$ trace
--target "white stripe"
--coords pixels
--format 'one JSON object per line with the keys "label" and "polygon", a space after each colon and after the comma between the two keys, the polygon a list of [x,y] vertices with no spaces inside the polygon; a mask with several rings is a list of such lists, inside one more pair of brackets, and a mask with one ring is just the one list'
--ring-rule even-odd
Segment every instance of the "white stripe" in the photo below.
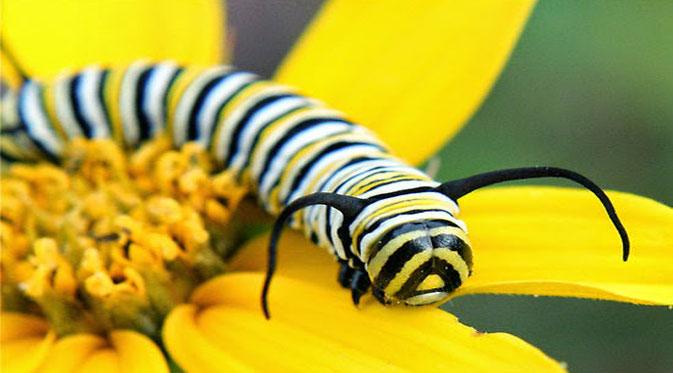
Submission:
{"label": "white stripe", "polygon": [[214,151],[216,160],[224,161],[229,156],[228,152],[233,133],[238,123],[244,115],[249,109],[260,101],[268,97],[276,95],[293,93],[288,87],[278,85],[267,87],[256,93],[252,96],[247,98],[236,106],[218,125],[220,127],[216,141]]}
{"label": "white stripe", "polygon": [[175,111],[173,125],[173,134],[174,144],[179,146],[185,143],[188,137],[188,131],[189,117],[198,97],[206,85],[212,80],[225,75],[231,69],[227,66],[218,66],[204,71],[193,80],[186,89],[180,98]]}
{"label": "white stripe", "polygon": [[91,67],[82,71],[80,75],[82,80],[76,93],[76,96],[81,108],[83,116],[87,122],[93,126],[92,131],[92,138],[110,138],[109,126],[107,119],[99,98],[99,92],[102,76],[102,70],[97,67]]}
{"label": "white stripe", "polygon": [[395,163],[389,159],[381,158],[382,159],[371,160],[355,164],[343,169],[334,175],[325,185],[321,187],[321,191],[328,192],[335,192],[343,185],[350,185],[358,180],[362,173],[376,167],[383,167],[396,165]]}
{"label": "white stripe", "polygon": [[[401,180],[399,181],[384,185],[361,194],[357,197],[363,198],[367,198],[380,195],[396,192],[396,191],[407,190],[426,187],[435,187],[440,184],[433,181],[413,180]],[[443,197],[449,201],[450,201],[447,197]]]}
{"label": "white stripe", "polygon": [[336,111],[320,108],[317,108],[301,112],[280,121],[277,126],[273,128],[273,132],[268,134],[264,139],[259,142],[253,151],[251,162],[250,173],[253,179],[259,182],[262,176],[261,173],[263,169],[265,159],[269,151],[284,134],[299,123],[309,120],[334,116]]}
{"label": "white stripe", "polygon": [[133,145],[137,144],[140,135],[139,126],[137,119],[135,110],[136,92],[136,87],[140,76],[142,72],[149,64],[145,62],[138,62],[131,65],[124,74],[120,92],[120,109],[125,142],[129,145]]}
{"label": "white stripe", "polygon": [[241,133],[239,149],[238,153],[233,157],[230,168],[236,172],[240,172],[245,163],[251,149],[254,140],[256,136],[263,127],[271,121],[290,111],[305,105],[308,105],[311,101],[303,97],[291,96],[276,101],[255,112],[251,117],[247,125]]}
{"label": "white stripe", "polygon": [[326,155],[322,156],[320,160],[314,163],[301,180],[294,191],[289,190],[294,182],[294,180],[304,164],[313,158],[315,154],[320,152],[332,143],[322,146],[313,153],[308,155],[295,167],[289,172],[287,177],[282,180],[279,196],[281,201],[285,200],[291,191],[291,195],[288,201],[296,199],[299,196],[315,192],[306,190],[311,183],[317,187],[333,173],[327,172],[318,180],[313,183],[314,179],[325,170],[329,168],[336,170],[351,159],[357,157],[368,155],[377,155],[381,151],[373,145],[351,145],[332,152]]}
{"label": "white stripe", "polygon": [[74,114],[70,99],[70,83],[73,76],[67,75],[68,76],[63,76],[57,80],[54,87],[55,105],[55,109],[57,118],[68,138],[71,139],[83,136],[83,135]]}
{"label": "white stripe", "polygon": [[[364,235],[360,241],[360,246],[354,249],[360,253],[359,256],[365,264],[369,261],[372,247],[388,232],[395,227],[400,226],[406,223],[410,223],[419,222],[425,220],[443,220],[448,221],[457,225],[464,231],[466,232],[465,224],[461,221],[457,219],[447,212],[441,211],[428,211],[424,212],[411,214],[400,214],[383,222],[377,229]],[[375,218],[372,223],[376,221]]]}
{"label": "white stripe", "polygon": [[197,140],[205,149],[210,145],[211,137],[215,122],[217,121],[219,112],[223,103],[230,99],[232,95],[239,91],[242,87],[256,79],[254,74],[247,72],[237,72],[232,74],[225,79],[219,82],[210,92],[204,101],[202,109],[198,115],[197,120],[198,135]]}
{"label": "white stripe", "polygon": [[40,88],[34,81],[29,81],[24,84],[23,93],[23,98],[20,102],[25,119],[25,124],[29,135],[43,146],[53,155],[60,155],[63,150],[63,145],[54,130],[45,111],[41,107]]}
{"label": "white stripe", "polygon": [[[353,175],[356,175],[363,170],[367,170],[371,167],[388,164],[388,160],[380,159],[381,160],[376,160],[364,162],[349,166],[330,176],[332,178],[325,185],[321,187],[320,191],[325,192],[334,192],[334,188]],[[325,225],[325,211],[327,207],[323,205],[314,205],[306,208],[304,214],[304,222],[309,225],[318,222],[323,222],[318,225],[319,229],[316,233],[319,237],[323,237],[327,241],[327,232],[324,231]]]}
{"label": "white stripe", "polygon": [[300,150],[304,147],[313,142],[323,140],[333,135],[347,131],[352,127],[349,124],[335,121],[327,121],[303,130],[291,138],[289,142],[283,143],[277,153],[274,155],[267,171],[260,180],[259,191],[260,195],[267,195],[275,182],[281,175],[291,158]]}
{"label": "white stripe", "polygon": [[[349,229],[352,234],[357,226],[361,224],[371,215],[383,208],[392,204],[406,201],[414,199],[432,200],[436,201],[439,207],[445,207],[447,211],[447,214],[455,215],[458,213],[456,204],[445,196],[437,192],[423,192],[419,193],[409,193],[383,199],[370,204],[362,210],[360,214],[356,217],[350,226]],[[466,227],[458,225],[466,231]],[[427,209],[431,207],[423,207]]]}
{"label": "white stripe", "polygon": [[153,137],[162,132],[166,125],[166,119],[164,115],[166,92],[174,75],[178,71],[178,66],[171,62],[165,62],[155,66],[147,82],[146,88],[145,99],[143,103],[143,111],[149,120],[150,126],[150,136]]}

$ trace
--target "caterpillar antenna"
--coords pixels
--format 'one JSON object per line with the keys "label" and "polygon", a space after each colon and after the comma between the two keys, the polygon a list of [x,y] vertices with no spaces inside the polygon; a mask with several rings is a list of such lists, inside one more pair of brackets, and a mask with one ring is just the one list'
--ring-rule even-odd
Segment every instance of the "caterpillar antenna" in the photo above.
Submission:
{"label": "caterpillar antenna", "polygon": [[270,314],[268,304],[268,295],[272,278],[276,268],[278,242],[286,221],[295,213],[299,210],[312,205],[324,205],[335,208],[343,214],[345,219],[352,219],[364,208],[365,202],[364,200],[354,197],[332,193],[319,192],[302,197],[297,199],[285,207],[276,220],[271,234],[268,252],[268,256],[267,271],[261,295],[261,305],[266,318],[270,320]]}
{"label": "caterpillar antenna", "polygon": [[543,167],[529,167],[498,170],[475,175],[465,178],[451,181],[444,183],[437,187],[438,191],[454,200],[457,200],[473,191],[490,185],[507,181],[548,177],[569,179],[583,186],[590,191],[599,199],[606,211],[610,219],[620,236],[622,243],[622,257],[624,261],[627,261],[630,251],[630,242],[627,232],[617,214],[611,201],[602,189],[588,178],[576,172],[561,168],[541,166]]}

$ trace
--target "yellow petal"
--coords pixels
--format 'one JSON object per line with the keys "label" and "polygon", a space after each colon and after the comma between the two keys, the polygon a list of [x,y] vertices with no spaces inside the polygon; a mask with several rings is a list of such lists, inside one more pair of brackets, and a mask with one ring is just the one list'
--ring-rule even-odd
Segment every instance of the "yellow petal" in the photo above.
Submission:
{"label": "yellow petal", "polygon": [[204,0],[185,1],[179,0],[114,0],[92,1],[66,0],[53,1],[47,0],[26,1],[18,0],[3,0],[2,5],[2,36],[20,64],[31,75],[43,78],[52,77],[66,67],[74,69],[95,63],[126,64],[141,58],[157,59],[172,59],[185,63],[213,64],[224,61],[224,7],[220,1]]}
{"label": "yellow petal", "polygon": [[[192,371],[222,370],[233,366],[259,370],[272,368],[276,370],[307,371],[333,370],[350,371],[370,369],[379,371],[409,369],[420,370],[499,371],[505,370],[562,371],[559,365],[536,349],[513,336],[501,333],[481,334],[459,323],[456,318],[440,310],[432,308],[386,308],[372,301],[365,302],[359,309],[329,290],[303,282],[279,276],[275,278],[270,298],[273,316],[269,322],[262,315],[259,304],[259,292],[263,276],[258,273],[240,273],[221,276],[201,286],[193,295],[193,304],[177,307],[168,317],[164,326],[164,341],[170,353],[183,368]],[[213,367],[212,360],[223,364]]]}
{"label": "yellow petal", "polygon": [[117,330],[110,333],[109,340],[99,336],[87,334],[72,335],[58,340],[40,368],[40,372],[69,372],[73,371],[88,372],[168,372],[168,366],[158,346],[147,337],[134,331],[122,330]]}
{"label": "yellow petal", "polygon": [[110,338],[112,345],[118,356],[122,372],[168,372],[168,366],[159,347],[149,338],[136,332],[128,330],[118,330],[110,333]]}
{"label": "yellow petal", "polygon": [[55,339],[55,335],[48,330],[48,324],[44,320],[34,316],[23,314],[7,312],[3,312],[0,316],[0,356],[1,362],[0,367],[2,372],[32,372],[40,365],[47,355]]}
{"label": "yellow petal", "polygon": [[349,0],[332,0],[325,7],[281,67],[277,76],[280,81],[293,85],[345,112],[355,120],[371,128],[402,157],[413,163],[418,163],[436,152],[466,121],[485,97],[503,66],[532,8],[533,0],[492,1],[488,0],[467,0],[457,1],[435,0],[418,3],[404,0],[353,1]]}
{"label": "yellow petal", "polygon": [[59,339],[54,345],[49,354],[40,368],[40,371],[47,372],[70,372],[74,371],[81,366],[97,351],[103,349],[106,345],[106,341],[101,337],[89,334],[78,334]]}
{"label": "yellow petal", "polygon": [[[278,247],[277,274],[283,276],[306,281],[333,289],[341,289],[337,282],[337,276],[338,266],[334,257],[325,250],[312,244],[298,232],[287,228],[282,235]],[[244,245],[230,263],[230,270],[235,271],[265,271],[268,255],[269,234],[264,234],[255,238]],[[348,301],[350,296],[348,292],[343,291],[344,300]]]}
{"label": "yellow petal", "polygon": [[673,305],[673,208],[642,197],[616,192],[608,193],[629,234],[631,241],[631,257],[625,264],[621,259],[621,244],[619,238],[598,201],[588,192],[570,189],[549,187],[511,187],[488,189],[470,194],[460,201],[463,220],[467,223],[474,250],[474,275],[457,291],[456,295],[475,293],[507,293],[583,297],[656,305]]}
{"label": "yellow petal", "polygon": [[119,360],[119,356],[111,349],[100,349],[102,350],[97,350],[82,363],[77,371],[83,373],[87,372],[108,373],[120,373],[122,372]]}

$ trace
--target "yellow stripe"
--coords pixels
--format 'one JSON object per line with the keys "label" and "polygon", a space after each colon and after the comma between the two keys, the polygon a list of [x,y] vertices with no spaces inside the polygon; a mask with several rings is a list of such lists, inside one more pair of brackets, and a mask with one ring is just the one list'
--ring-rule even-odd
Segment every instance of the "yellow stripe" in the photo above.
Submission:
{"label": "yellow stripe", "polygon": [[0,49],[0,79],[4,81],[10,87],[15,90],[19,89],[22,83],[22,78],[17,68],[11,61],[5,53]]}
{"label": "yellow stripe", "polygon": [[[419,176],[415,175],[408,174],[400,172],[391,172],[389,173],[385,173],[374,175],[365,179],[360,183],[356,186],[357,188],[348,192],[348,195],[357,196],[361,195],[375,188],[380,185],[391,182],[395,181],[406,180],[428,180],[427,178],[423,178]],[[390,174],[394,174],[395,176],[390,177]],[[380,179],[374,183],[373,181],[377,179]],[[372,183],[368,185],[368,183]]]}
{"label": "yellow stripe", "polygon": [[[303,166],[301,163],[313,154],[321,151],[328,145],[321,141],[318,141],[307,146],[296,153],[291,157],[281,175],[279,183],[271,189],[268,200],[271,204],[272,212],[279,211],[282,207],[278,200],[278,195],[281,189],[284,185],[291,172]],[[325,175],[332,172],[342,165],[338,161],[320,170],[317,176],[312,179],[307,187],[307,190],[312,190],[311,188]],[[360,139],[362,135],[350,133],[346,133],[330,137],[330,144],[343,141],[356,140]],[[295,216],[302,216],[301,213]]]}
{"label": "yellow stripe", "polygon": [[0,147],[8,154],[14,158],[21,160],[36,160],[40,159],[39,153],[38,153],[36,148],[30,144],[27,137],[23,137],[24,143],[17,142],[18,138],[14,136],[0,136]]}
{"label": "yellow stripe", "polygon": [[105,80],[104,93],[104,100],[110,120],[112,139],[118,144],[123,146],[125,144],[120,107],[120,98],[122,82],[127,69],[127,68],[111,68],[108,78]]}
{"label": "yellow stripe", "polygon": [[409,279],[413,272],[425,263],[432,258],[433,250],[424,250],[415,255],[409,260],[406,262],[402,268],[388,284],[385,289],[385,294],[394,294],[399,291],[406,281]]}
{"label": "yellow stripe", "polygon": [[166,122],[166,132],[171,139],[173,139],[173,131],[175,112],[180,101],[180,100],[187,89],[191,84],[206,68],[202,67],[191,67],[185,69],[176,79],[176,81],[172,84],[167,93],[167,102],[168,106]]}
{"label": "yellow stripe", "polygon": [[[314,190],[317,186],[316,184],[327,174],[327,170],[324,171],[326,172],[321,172],[312,180],[311,181],[307,187],[306,190]],[[387,153],[379,152],[379,154],[374,154],[379,157],[382,160],[395,158]],[[337,168],[341,166],[341,164],[338,164],[334,166]]]}
{"label": "yellow stripe", "polygon": [[42,97],[48,118],[57,135],[65,142],[69,140],[66,133],[57,117],[56,110],[55,84],[49,84],[44,86],[42,93]]}
{"label": "yellow stripe", "polygon": [[[373,279],[377,277],[382,268],[388,260],[390,256],[394,253],[407,242],[408,242],[427,235],[427,232],[422,230],[417,230],[405,233],[398,236],[386,243],[384,247],[376,253],[375,257],[370,259],[369,263],[365,262],[367,271],[371,278]],[[365,260],[369,258],[361,258]]]}
{"label": "yellow stripe", "polygon": [[444,226],[440,227],[435,227],[430,230],[430,236],[437,236],[441,234],[445,234],[457,236],[460,239],[465,242],[466,245],[471,246],[471,244],[467,235],[463,230],[457,227],[449,226]]}
{"label": "yellow stripe", "polygon": [[357,242],[360,236],[369,224],[371,221],[393,215],[398,215],[415,209],[422,206],[428,206],[437,205],[437,209],[443,209],[443,206],[436,200],[425,198],[415,198],[417,199],[404,200],[392,203],[378,210],[374,213],[366,217],[354,230],[352,236],[353,242]]}
{"label": "yellow stripe", "polygon": [[449,248],[436,248],[432,251],[434,256],[444,260],[453,266],[453,267],[458,273],[462,282],[466,281],[469,275],[469,269],[465,261],[457,252],[453,251]]}
{"label": "yellow stripe", "polygon": [[224,130],[224,126],[220,124],[235,111],[235,110],[247,100],[252,98],[256,95],[262,93],[265,89],[272,88],[278,88],[267,81],[255,81],[237,93],[235,97],[227,103],[223,110],[219,114],[218,118],[215,124],[215,130],[211,135],[212,140],[210,143],[210,151],[214,153],[217,145],[216,139],[219,139],[220,132]]}

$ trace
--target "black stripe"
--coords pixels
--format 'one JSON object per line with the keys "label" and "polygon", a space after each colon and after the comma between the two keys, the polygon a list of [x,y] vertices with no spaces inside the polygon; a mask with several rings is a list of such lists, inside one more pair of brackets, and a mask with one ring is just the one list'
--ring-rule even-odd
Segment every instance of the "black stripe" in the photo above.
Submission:
{"label": "black stripe", "polygon": [[[36,147],[41,153],[43,153],[48,160],[54,163],[58,163],[59,161],[55,154],[53,154],[37,139],[32,137],[29,129],[29,125],[23,109],[25,98],[25,90],[26,84],[24,84],[21,89],[19,93],[17,105],[19,106],[17,111],[21,128],[23,129],[26,136]],[[37,82],[36,86],[38,90],[38,97],[42,98],[42,93],[43,87]]]}
{"label": "black stripe", "polygon": [[197,122],[198,116],[206,99],[216,85],[225,80],[231,76],[231,72],[223,72],[211,78],[203,87],[199,93],[191,108],[188,119],[188,127],[187,139],[191,141],[196,139],[198,135],[198,129]]}
{"label": "black stripe", "polygon": [[[397,177],[409,176],[399,172],[399,170],[396,170],[392,167],[387,167],[386,166],[387,170],[383,170],[374,174],[369,175],[363,179],[363,181],[370,177],[389,173],[394,174],[389,178],[389,182],[395,182],[399,180],[390,180]],[[355,187],[359,189],[366,188],[372,185],[385,179],[386,178],[377,178],[367,182],[363,184],[357,183],[351,187],[348,191],[349,192]],[[406,180],[408,179],[403,179]]]}
{"label": "black stripe", "polygon": [[413,256],[423,251],[432,249],[432,242],[428,236],[422,236],[406,242],[391,255],[390,255],[379,273],[374,280],[373,283],[378,289],[385,289],[385,288],[395,276]]}
{"label": "black stripe", "polygon": [[81,104],[78,98],[78,92],[82,79],[82,73],[77,73],[79,74],[74,75],[68,84],[69,88],[69,100],[71,105],[72,111],[75,117],[76,121],[86,138],[92,138],[93,134],[93,125],[87,121],[82,111]]}
{"label": "black stripe", "polygon": [[[263,183],[271,164],[283,146],[287,144],[292,138],[311,128],[311,127],[318,126],[326,122],[337,122],[352,126],[352,123],[340,118],[334,117],[328,117],[326,118],[314,118],[303,120],[295,124],[292,128],[285,132],[281,138],[277,140],[267,153],[264,160],[263,166],[257,178],[259,186]],[[304,147],[316,142],[325,140],[324,136],[315,139],[304,146]],[[343,134],[343,131],[342,133],[331,135],[333,136]]]}
{"label": "black stripe", "polygon": [[[409,175],[406,175],[400,172],[396,171],[391,172],[398,174],[385,181],[377,185],[366,191],[367,192],[371,192],[388,185],[401,182],[412,181],[421,181]],[[380,179],[375,179],[363,185],[359,185],[353,186],[359,189],[366,188],[371,185],[383,181]],[[345,193],[350,194],[350,190]]]}
{"label": "black stripe", "polygon": [[146,99],[147,84],[148,80],[155,68],[155,66],[151,66],[143,69],[143,71],[139,76],[136,82],[134,93],[134,113],[137,119],[139,132],[139,142],[143,142],[150,138],[150,119],[143,110],[144,102]]}
{"label": "black stripe", "polygon": [[[22,128],[20,124],[16,126],[11,128],[6,128],[5,123],[1,123],[4,125],[0,128],[0,134],[3,135],[10,135],[26,130]],[[3,120],[5,119],[4,117]]]}
{"label": "black stripe", "polygon": [[2,147],[0,147],[0,160],[1,158],[3,162],[12,163],[21,161],[21,159],[15,157],[9,153],[7,153],[5,149]]}
{"label": "black stripe", "polygon": [[[228,167],[231,163],[236,153],[238,152],[240,144],[240,138],[241,134],[252,118],[257,112],[266,106],[285,98],[293,97],[297,97],[296,95],[288,94],[279,94],[277,95],[269,96],[257,102],[252,106],[248,108],[240,120],[236,124],[229,143],[229,147],[226,158],[224,162],[225,167]],[[276,119],[286,114],[282,112],[280,115],[273,118],[263,125],[259,131],[260,132]],[[300,107],[305,107],[305,105],[301,105]],[[290,110],[296,110],[297,108]]]}
{"label": "black stripe", "polygon": [[412,296],[413,292],[415,292],[418,286],[432,271],[433,267],[433,257],[428,260],[411,273],[408,278],[402,286],[398,292],[396,292],[394,296],[398,299],[402,300]]}
{"label": "black stripe", "polygon": [[[395,237],[403,233],[421,229],[427,230],[429,227],[428,222],[435,222],[442,223],[446,226],[454,226],[456,225],[449,221],[433,219],[434,220],[426,220],[415,222],[400,223],[400,225],[394,227],[384,233],[378,241],[377,245],[372,248],[369,257],[369,262],[383,246]],[[392,214],[389,216],[377,218],[375,222],[369,226],[365,228],[359,236],[356,243],[356,247],[361,254],[363,251],[361,246],[363,238],[368,234],[373,232],[381,226],[385,221],[401,216],[429,212],[446,212],[445,210],[439,209],[417,209],[397,214]]]}
{"label": "black stripe", "polygon": [[289,111],[282,113],[282,114],[271,119],[261,127],[256,133],[250,146],[250,150],[245,156],[246,158],[240,170],[238,177],[240,182],[240,178],[245,172],[245,171],[250,165],[252,161],[252,157],[264,131],[268,127],[273,123],[282,119],[308,106],[308,104],[305,106],[303,105],[289,110]]}
{"label": "black stripe", "polygon": [[206,145],[209,150],[214,142],[214,138],[213,138],[222,122],[217,120],[225,108],[227,104],[243,93],[247,89],[255,84],[261,82],[258,80],[253,80],[244,84],[235,92],[220,104],[218,108],[215,116],[216,120],[211,126],[211,135]]}
{"label": "black stripe", "polygon": [[[340,194],[348,194],[341,189],[345,187],[345,185],[352,181],[353,179],[360,178],[365,178],[371,175],[363,176],[365,174],[370,174],[374,172],[374,171],[383,170],[390,166],[375,166],[377,167],[372,167],[360,170],[353,174],[348,177],[335,186],[334,191]],[[349,191],[354,186],[358,184],[356,183],[349,187]],[[375,160],[380,160],[379,158],[375,158],[371,160],[377,161]]]}
{"label": "black stripe", "polygon": [[110,69],[102,69],[102,72],[98,89],[98,99],[101,105],[102,110],[104,114],[107,126],[110,134],[114,133],[113,132],[112,123],[112,119],[110,116],[108,105],[106,104],[105,97],[105,88],[108,82],[107,81],[110,75]]}
{"label": "black stripe", "polygon": [[163,94],[162,103],[162,117],[165,123],[160,123],[161,127],[162,125],[164,130],[167,125],[167,121],[169,120],[168,115],[168,107],[169,93],[181,74],[185,71],[185,67],[179,67],[174,73],[169,81]]}
{"label": "black stripe", "polygon": [[422,283],[429,274],[435,273],[441,277],[444,282],[445,286],[439,290],[447,292],[451,292],[463,284],[459,274],[451,264],[437,257],[433,257],[411,273],[408,279],[403,285],[397,293],[395,293],[395,297],[402,300],[415,295],[417,287]]}
{"label": "black stripe", "polygon": [[372,202],[399,196],[409,194],[422,193],[429,192],[433,192],[433,191],[438,193],[434,187],[427,186],[429,187],[420,187],[400,190],[374,196],[367,198]]}
{"label": "black stripe", "polygon": [[[287,205],[290,197],[295,192],[299,185],[315,165],[317,163],[323,158],[330,155],[332,153],[351,146],[370,145],[374,148],[382,149],[379,145],[367,143],[362,141],[341,141],[329,145],[320,151],[312,155],[312,158],[303,165],[293,179],[289,192],[283,201],[283,205]],[[359,157],[358,160],[363,161],[365,157]],[[344,167],[341,167],[334,172],[336,172]]]}
{"label": "black stripe", "polygon": [[372,156],[359,156],[361,157],[354,158],[348,161],[337,169],[325,180],[321,183],[317,189],[319,191],[328,192],[332,192],[332,190],[324,190],[327,186],[338,173],[347,168],[354,165],[371,161],[379,160],[379,158]]}
{"label": "black stripe", "polygon": [[[375,159],[371,157],[362,156],[360,157],[354,158],[350,160],[336,170],[318,187],[317,191],[322,191],[326,185],[339,171],[343,169],[352,165],[369,161]],[[283,205],[287,205],[290,197],[293,195],[290,192]],[[328,235],[331,244],[331,237]],[[291,222],[293,218],[289,218]]]}
{"label": "black stripe", "polygon": [[458,272],[453,266],[453,265],[439,258],[434,257],[434,269],[440,276],[444,280],[445,284],[445,289],[448,293],[452,291],[459,287],[463,283]]}
{"label": "black stripe", "polygon": [[451,234],[440,234],[432,237],[433,246],[437,248],[444,247],[448,248],[453,251],[457,252],[460,257],[467,263],[469,269],[472,267],[472,254],[471,249],[468,244],[459,237],[455,235]]}

